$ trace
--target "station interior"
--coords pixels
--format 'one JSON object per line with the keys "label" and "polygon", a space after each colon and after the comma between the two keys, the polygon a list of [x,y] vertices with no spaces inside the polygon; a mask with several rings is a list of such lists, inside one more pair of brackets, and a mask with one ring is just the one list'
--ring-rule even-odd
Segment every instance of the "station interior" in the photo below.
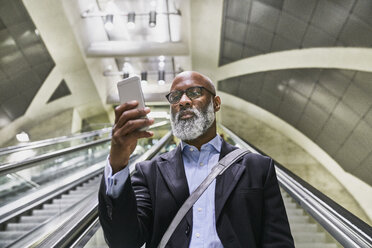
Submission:
{"label": "station interior", "polygon": [[[272,158],[278,166],[277,174],[296,247],[372,247],[372,1],[366,0],[56,0],[0,0],[0,247],[84,247],[107,247],[97,216],[97,191],[109,150],[111,130],[115,120],[115,109],[120,103],[117,84],[122,79],[136,75],[141,78],[141,85],[146,104],[151,110],[149,116],[155,119],[154,138],[139,142],[132,161],[137,162],[149,158],[147,151],[157,148],[157,153],[173,149],[180,142],[171,135],[169,103],[165,97],[169,92],[174,77],[182,71],[197,71],[211,79],[221,99],[221,110],[217,113],[218,133],[238,146],[247,147]],[[84,187],[88,193],[70,193]],[[51,211],[57,205],[58,211]],[[68,204],[61,201],[69,199]]]}

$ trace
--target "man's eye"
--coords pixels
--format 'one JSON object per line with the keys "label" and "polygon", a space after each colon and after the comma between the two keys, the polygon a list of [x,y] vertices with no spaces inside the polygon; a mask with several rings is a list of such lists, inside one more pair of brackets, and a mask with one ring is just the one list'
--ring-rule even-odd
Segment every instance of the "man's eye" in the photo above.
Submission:
{"label": "man's eye", "polygon": [[189,97],[195,97],[199,96],[199,93],[195,91],[191,91],[190,93],[189,91]]}

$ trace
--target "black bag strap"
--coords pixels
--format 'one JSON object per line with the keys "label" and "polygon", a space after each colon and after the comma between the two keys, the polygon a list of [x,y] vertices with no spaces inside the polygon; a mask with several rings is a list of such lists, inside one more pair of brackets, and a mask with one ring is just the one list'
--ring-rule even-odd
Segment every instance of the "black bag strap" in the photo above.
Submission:
{"label": "black bag strap", "polygon": [[246,154],[250,153],[250,151],[242,149],[236,149],[229,153],[223,158],[220,160],[216,166],[214,166],[211,172],[197,188],[188,198],[183,204],[173,219],[165,233],[162,238],[157,248],[164,248],[168,242],[171,236],[183,218],[212,182],[218,175],[222,175],[227,168],[238,160]]}

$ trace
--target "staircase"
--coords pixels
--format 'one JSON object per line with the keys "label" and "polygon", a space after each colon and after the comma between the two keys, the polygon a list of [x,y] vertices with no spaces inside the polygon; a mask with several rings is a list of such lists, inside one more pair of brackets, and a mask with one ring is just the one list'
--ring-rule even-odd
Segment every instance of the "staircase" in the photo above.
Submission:
{"label": "staircase", "polygon": [[307,214],[285,191],[281,189],[281,192],[288,217],[291,230],[294,240],[296,248],[334,248],[343,247],[336,244],[336,241],[332,241],[325,231],[316,223],[312,221],[312,217]]}
{"label": "staircase", "polygon": [[0,231],[0,248],[4,248],[9,246],[16,241],[39,227],[42,224],[49,221],[79,202],[91,194],[97,194],[101,176],[97,176],[80,186],[75,189],[68,192],[55,199],[50,203],[44,203],[41,209],[36,209],[32,210],[31,215],[25,215],[21,216],[17,222],[13,223],[8,223],[5,228],[5,230]]}

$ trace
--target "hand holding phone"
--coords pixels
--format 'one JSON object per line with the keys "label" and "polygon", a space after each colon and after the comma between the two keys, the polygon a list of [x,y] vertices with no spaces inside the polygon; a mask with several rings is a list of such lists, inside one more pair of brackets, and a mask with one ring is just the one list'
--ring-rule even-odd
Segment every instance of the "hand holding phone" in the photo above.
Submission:
{"label": "hand holding phone", "polygon": [[146,118],[146,114],[150,112],[150,108],[145,108],[145,105],[139,77],[135,76],[136,77],[131,77],[118,82],[118,88],[121,105],[115,108],[115,124],[112,131],[112,137],[110,153],[110,164],[114,173],[124,168],[128,164],[130,155],[134,150],[137,144],[137,139],[151,137],[153,133],[145,130],[149,125],[153,124],[154,120]]}
{"label": "hand holding phone", "polygon": [[[120,102],[121,104],[135,100],[139,102],[138,103],[137,108],[141,109],[145,108],[145,103],[141,85],[139,76],[133,76],[118,82],[117,84],[119,95]],[[149,126],[147,126],[140,129],[142,131],[147,130]],[[140,118],[147,118],[147,116],[144,116]]]}

